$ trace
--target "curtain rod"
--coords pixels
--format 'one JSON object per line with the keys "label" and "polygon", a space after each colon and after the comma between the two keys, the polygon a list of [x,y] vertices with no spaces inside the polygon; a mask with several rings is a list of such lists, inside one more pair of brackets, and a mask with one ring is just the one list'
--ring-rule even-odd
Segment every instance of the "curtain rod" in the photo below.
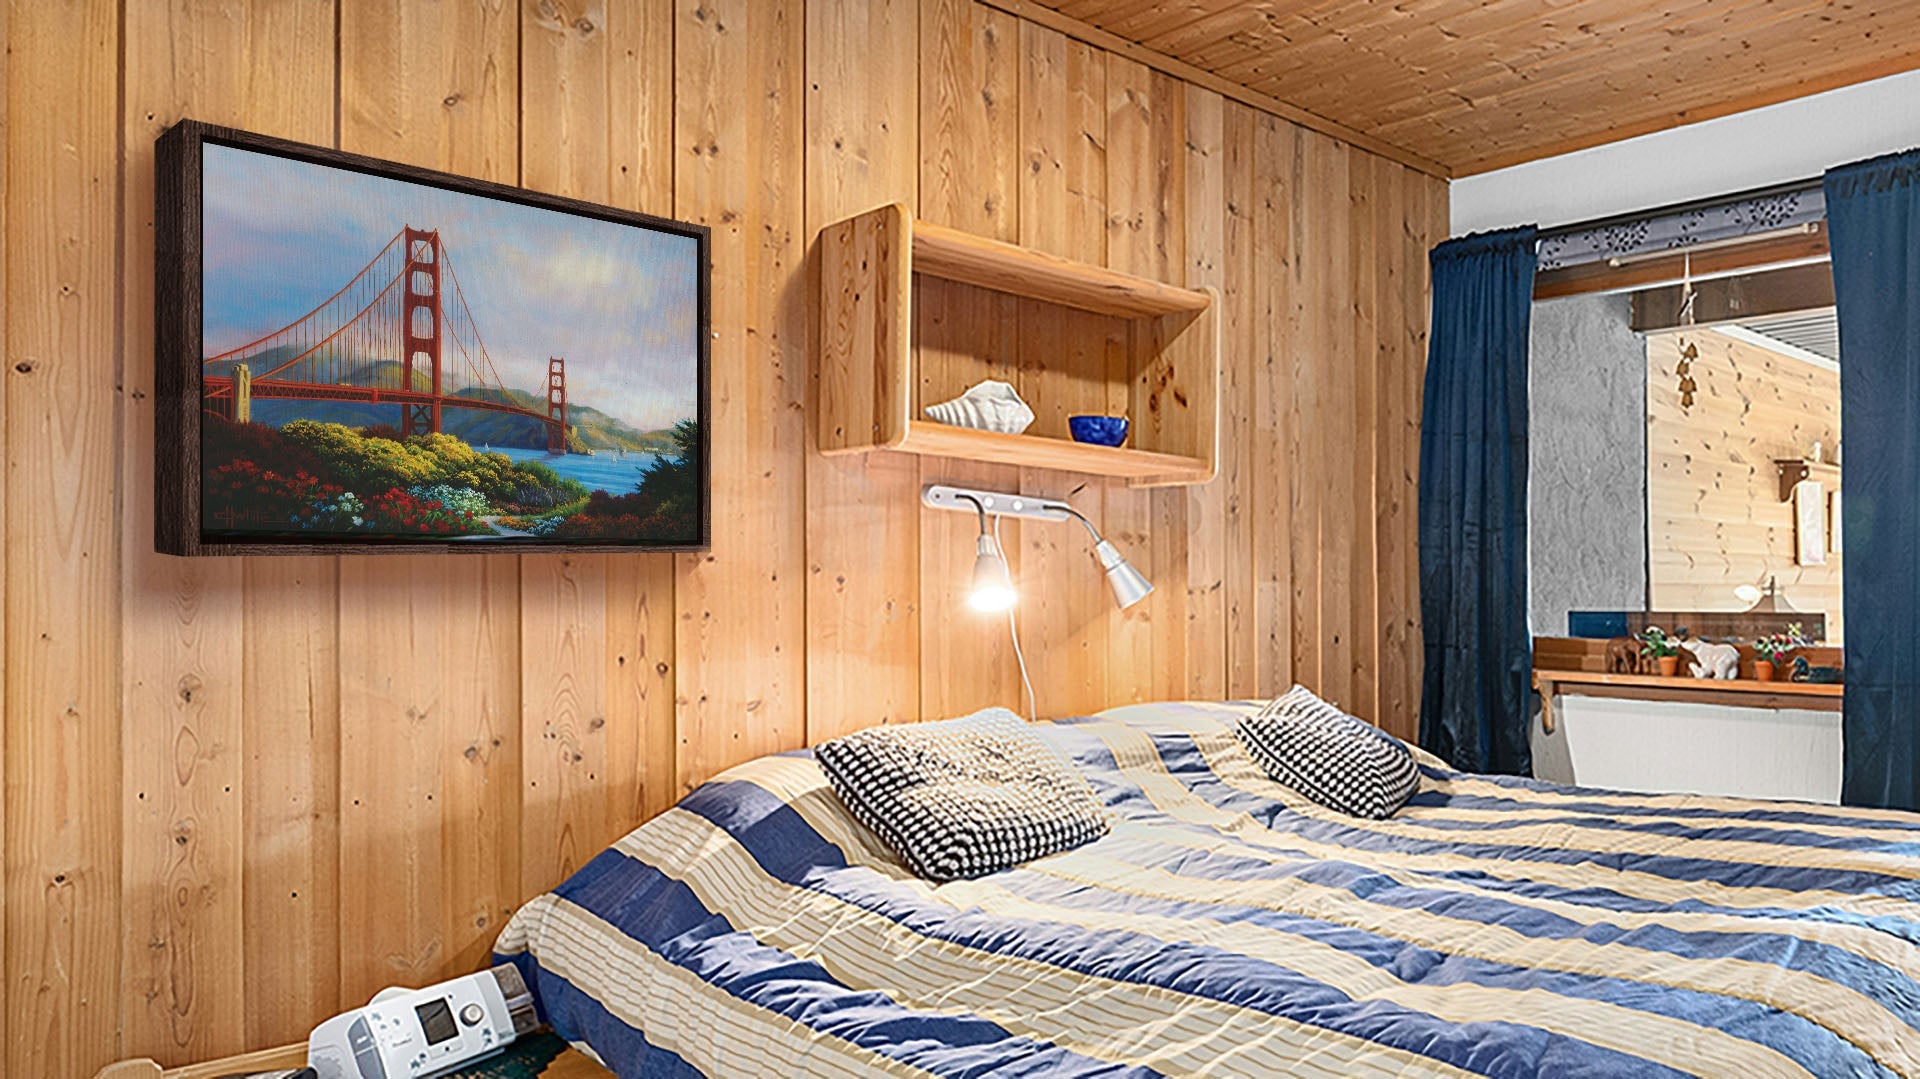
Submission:
{"label": "curtain rod", "polygon": [[1762,186],[1738,192],[1707,197],[1651,208],[1589,219],[1539,230],[1538,237],[1542,241],[1557,237],[1654,218],[1668,216],[1745,200],[1821,189],[1822,178],[1815,177]]}
{"label": "curtain rod", "polygon": [[1643,251],[1629,255],[1611,257],[1605,260],[1608,266],[1615,269],[1643,262],[1683,255],[1693,255],[1732,247],[1819,233],[1822,229],[1819,221],[1809,221],[1798,225],[1675,247]]}

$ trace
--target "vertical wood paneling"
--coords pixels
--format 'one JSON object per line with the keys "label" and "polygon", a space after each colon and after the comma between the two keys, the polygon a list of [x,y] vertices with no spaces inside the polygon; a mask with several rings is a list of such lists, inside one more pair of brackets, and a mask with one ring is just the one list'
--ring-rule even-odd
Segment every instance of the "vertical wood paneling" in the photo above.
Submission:
{"label": "vertical wood paneling", "polygon": [[[672,723],[671,692],[664,693],[657,662],[652,673],[630,656],[637,642],[671,633],[675,572],[670,554],[609,553],[522,557],[520,643],[523,790],[520,893],[530,895],[559,883],[607,845],[639,823],[645,788],[659,789],[671,773],[672,759],[647,732]],[[664,215],[672,211],[671,120],[673,11],[667,2],[620,5],[535,3],[523,7],[520,123],[524,141],[520,180],[528,188]]]}
{"label": "vertical wood paneling", "polygon": [[671,213],[674,185],[672,146],[674,114],[674,33],[672,0],[572,0],[566,3],[537,1],[523,5],[520,159],[526,185],[665,216]]}
{"label": "vertical wood paneling", "polygon": [[808,305],[800,273],[806,247],[803,194],[791,179],[803,174],[803,14],[799,2],[682,0],[677,12],[675,211],[712,229],[714,260],[712,298],[713,548],[679,560],[679,612],[672,642],[678,656],[678,781],[683,791],[736,762],[805,744],[807,639],[804,465]]}
{"label": "vertical wood paneling", "polygon": [[1405,263],[1410,231],[1409,202],[1418,180],[1398,164],[1375,162],[1376,330],[1381,353],[1374,374],[1380,414],[1374,430],[1376,451],[1374,516],[1378,567],[1375,618],[1378,637],[1377,699],[1374,711],[1380,725],[1400,737],[1413,738],[1418,702],[1413,674],[1418,668],[1408,646],[1415,604],[1414,585],[1408,553],[1414,545],[1417,494],[1412,481],[1416,467],[1420,381],[1408,376],[1424,367],[1424,355],[1415,353],[1407,332],[1407,291],[1420,275]]}
{"label": "vertical wood paneling", "polygon": [[[1290,390],[1290,464],[1308,467],[1310,472],[1292,477],[1290,517],[1286,534],[1291,553],[1291,666],[1293,679],[1332,694],[1324,669],[1323,573],[1331,570],[1332,559],[1322,538],[1321,521],[1331,476],[1341,476],[1326,450],[1333,371],[1328,329],[1322,324],[1321,295],[1341,289],[1330,244],[1327,200],[1332,189],[1327,150],[1316,134],[1289,128],[1286,136],[1296,145],[1293,164],[1299,178],[1289,205],[1292,276],[1285,303],[1289,358],[1293,375]],[[1338,205],[1346,203],[1343,188]]]}
{"label": "vertical wood paneling", "polygon": [[[1020,30],[1013,16],[964,0],[922,0],[920,14],[919,101],[919,217],[997,239],[1018,241]],[[1026,710],[1005,614],[976,613],[964,603],[977,550],[978,521],[957,513],[920,513],[921,713],[928,720],[949,717],[996,705]],[[1013,296],[923,279],[916,295],[916,367],[923,374],[914,407],[942,401],[986,377],[1018,385],[1019,302]],[[1018,490],[1019,468],[929,458],[918,461],[921,484],[949,483],[995,490]],[[1000,539],[1016,584],[1022,579],[1020,524],[1003,522]]]}
{"label": "vertical wood paneling", "polygon": [[[1261,139],[1260,117],[1249,107],[1230,101],[1224,104],[1222,141],[1225,159],[1222,199],[1223,231],[1219,270],[1223,305],[1221,399],[1253,404],[1267,341],[1264,292],[1258,282],[1281,269],[1255,253],[1261,184],[1256,175]],[[1262,508],[1258,505],[1253,464],[1258,448],[1285,444],[1281,416],[1255,407],[1229,407],[1222,418],[1218,486],[1221,522],[1223,697],[1253,697],[1259,684],[1257,655],[1261,629],[1256,613],[1256,583],[1261,563],[1285,564],[1286,558],[1263,557],[1255,549],[1253,521]]]}
{"label": "vertical wood paneling", "polygon": [[1300,401],[1312,399],[1311,364],[1303,312],[1312,293],[1303,234],[1307,208],[1300,128],[1262,115],[1256,129],[1253,259],[1264,270],[1257,282],[1257,333],[1263,334],[1253,372],[1253,418],[1247,426],[1255,428],[1260,417],[1273,424],[1251,441],[1250,556],[1253,560],[1254,681],[1251,693],[1273,695],[1284,691],[1294,680],[1309,676],[1294,642],[1301,641],[1319,569],[1313,546],[1299,539],[1314,519],[1307,510],[1320,478],[1312,471],[1313,431],[1304,423],[1313,413],[1301,410]]}
{"label": "vertical wood paneling", "polygon": [[1355,582],[1354,545],[1358,542],[1350,487],[1359,453],[1351,434],[1357,376],[1351,335],[1354,307],[1351,194],[1348,184],[1350,158],[1346,145],[1324,136],[1308,137],[1313,173],[1323,201],[1315,217],[1321,232],[1323,260],[1314,268],[1321,280],[1308,309],[1318,346],[1312,360],[1319,365],[1321,436],[1317,451],[1323,483],[1318,515],[1321,576],[1316,647],[1320,655],[1317,690],[1332,700],[1347,703],[1352,698],[1354,649],[1351,599]]}
{"label": "vertical wood paneling", "polygon": [[[807,619],[807,738],[813,742],[873,724],[918,719],[920,654],[918,462],[910,456],[879,453],[828,458],[812,451],[806,455]],[[806,5],[805,234],[810,237],[827,225],[889,201],[918,205],[918,0],[814,0]],[[808,270],[809,293],[818,279],[817,257]]]}
{"label": "vertical wood paneling", "polygon": [[[1185,624],[1177,630],[1187,652],[1184,673],[1168,665],[1171,680],[1155,688],[1159,696],[1219,699],[1226,697],[1227,671],[1226,565],[1228,484],[1217,482],[1167,491],[1154,496],[1165,506],[1183,508],[1187,530],[1185,538]],[[1226,285],[1227,171],[1224,99],[1213,91],[1183,85],[1186,104],[1184,148],[1185,220],[1185,285],[1221,289]],[[1229,329],[1222,328],[1221,363],[1230,368],[1237,362],[1231,351],[1239,344]],[[1223,311],[1223,327],[1234,325],[1234,316]],[[1222,293],[1221,302],[1229,305],[1239,300]],[[1186,378],[1201,377],[1195,372],[1175,372]]]}
{"label": "vertical wood paneling", "polygon": [[[866,725],[1024,702],[1003,625],[959,607],[973,553],[974,522],[918,507],[922,482],[966,482],[1072,499],[1157,583],[1153,600],[1121,614],[1074,525],[1008,526],[1003,537],[1024,593],[1017,613],[1044,718],[1159,697],[1268,695],[1297,677],[1411,735],[1420,674],[1414,508],[1429,246],[1445,235],[1445,184],[971,0],[503,0],[237,5],[101,3],[6,10],[5,189],[0,211],[7,456],[0,515],[5,534],[4,945],[0,999],[6,1075],[83,1075],[124,1050],[169,1062],[297,1038],[317,1020],[387,984],[426,982],[482,964],[504,914],[691,786],[734,762]],[[634,555],[168,560],[149,551],[151,138],[184,114],[707,223],[713,230],[713,550],[677,558]],[[885,455],[828,460],[806,450],[812,234],[828,222],[897,199],[927,218],[1086,261],[1222,291],[1226,401],[1221,477],[1209,487],[1144,493],[1079,475]],[[921,293],[921,399],[990,376],[1013,380],[1055,437],[1071,413],[1135,410],[1110,384],[1137,344],[1119,321],[937,284]]]}
{"label": "vertical wood paneling", "polygon": [[6,437],[6,910],[8,978],[5,1054],[8,1075],[85,1075],[112,1058],[117,1048],[121,976],[120,775],[120,532],[116,510],[119,399],[115,358],[119,251],[118,12],[112,3],[16,6],[9,15],[7,243]]}
{"label": "vertical wood paneling", "polygon": [[[512,555],[461,559],[398,556],[342,559],[340,571],[340,1003],[357,1004],[384,985],[428,982],[483,953],[521,889],[519,569]],[[501,0],[457,6],[407,0],[391,4],[342,4],[340,11],[340,144],[344,149],[506,182],[518,179],[519,13]],[[466,827],[476,817],[492,823],[485,830]]]}
{"label": "vertical wood paneling", "polygon": [[511,0],[477,0],[454,4],[408,0],[348,1],[339,5],[338,63],[340,68],[339,121],[341,149],[503,182],[516,182],[519,171],[519,14]]}
{"label": "vertical wood paneling", "polygon": [[[441,587],[439,632],[446,641],[439,674],[442,684],[438,753],[444,762],[438,799],[437,841],[448,890],[437,899],[444,940],[443,973],[471,970],[484,964],[493,938],[524,893],[519,880],[524,845],[521,800],[513,793],[527,748],[519,737],[522,669],[513,662],[518,627],[523,621],[519,599],[520,568],[512,557],[490,556],[427,578]],[[364,722],[362,712],[343,712],[342,724]],[[343,922],[340,936],[349,947],[353,924]]]}
{"label": "vertical wood paneling", "polygon": [[613,788],[608,797],[611,814],[626,829],[669,808],[683,793],[678,776],[674,693],[676,686],[674,600],[678,593],[672,559],[646,557],[614,559],[607,576],[608,723],[621,743],[610,755],[617,761],[634,760],[631,770],[612,769],[605,779]]}
{"label": "vertical wood paneling", "polygon": [[[1185,85],[1134,61],[1110,57],[1107,67],[1107,160],[1108,266],[1160,280],[1181,281],[1185,272]],[[1155,591],[1146,599],[1117,614],[1109,626],[1108,703],[1117,704],[1183,695],[1186,675],[1186,493],[1178,490],[1138,490],[1110,484],[1105,495],[1103,532],[1155,583]],[[1123,361],[1122,373],[1140,369],[1132,356]],[[1153,347],[1142,339],[1131,346],[1135,351]],[[1152,332],[1147,327],[1135,327],[1136,336]]]}
{"label": "vertical wood paneling", "polygon": [[921,0],[919,22],[919,214],[923,219],[1010,242],[1019,242],[1021,22],[1004,12],[966,0]]}
{"label": "vertical wood paneling", "polygon": [[338,558],[314,558],[248,560],[243,585],[243,803],[246,822],[242,928],[247,1047],[295,1042],[340,1001],[339,788],[340,687],[338,641]]}
{"label": "vertical wood paneling", "polygon": [[1431,276],[1428,252],[1449,237],[1450,224],[1447,185],[1420,174],[1412,178],[1421,196],[1409,202],[1409,219],[1412,224],[1402,265],[1412,277],[1404,298],[1411,360],[1406,369],[1411,407],[1408,456],[1411,488],[1408,539],[1404,553],[1409,581],[1409,609],[1405,612],[1409,666],[1407,684],[1401,688],[1409,696],[1408,714],[1402,718],[1406,738],[1418,737],[1424,650],[1422,631],[1418,536],[1418,483],[1420,460],[1420,427],[1429,339]]}
{"label": "vertical wood paneling", "polygon": [[513,660],[519,612],[513,560],[486,558],[467,571],[422,560],[400,578],[366,578],[356,560],[342,560],[340,600],[340,897],[341,997],[350,1005],[388,984],[420,984],[472,966],[484,956],[505,912],[518,903],[520,862],[518,666]]}
{"label": "vertical wood paneling", "polygon": [[[1021,162],[1019,189],[1019,242],[1025,246],[1095,264],[1106,263],[1107,54],[1054,31],[1023,22],[1020,33],[1019,132]],[[1035,524],[1019,530],[1021,602],[1016,614],[1041,716],[1085,715],[1105,707],[1110,598],[1089,553],[1090,540],[1076,524]],[[1112,322],[1047,305],[1022,301],[1018,314],[1018,387],[1037,413],[1036,432],[1063,436],[1066,415],[1109,411],[1105,375],[1114,361],[1108,354],[1125,347]],[[1019,490],[1043,497],[1067,499],[1097,524],[1104,519],[1104,485],[1077,474],[1022,467]]]}
{"label": "vertical wood paneling", "polygon": [[1382,363],[1382,346],[1378,336],[1376,284],[1378,264],[1375,207],[1376,189],[1372,155],[1350,155],[1347,174],[1350,229],[1349,292],[1342,324],[1349,335],[1348,363],[1340,365],[1350,371],[1351,379],[1345,390],[1352,407],[1347,411],[1352,457],[1342,520],[1343,530],[1352,536],[1347,565],[1345,620],[1341,635],[1345,644],[1347,688],[1343,702],[1361,716],[1377,717],[1378,621],[1376,615],[1376,464],[1380,448],[1374,434],[1381,416],[1375,376]]}
{"label": "vertical wood paneling", "polygon": [[390,560],[342,561],[340,605],[340,924],[340,971],[342,1006],[361,1001],[388,984],[417,984],[438,974],[450,949],[442,932],[440,904],[450,891],[440,855],[443,804],[439,800],[450,738],[445,729],[452,708],[443,691],[444,673],[454,665],[441,600],[454,581],[431,562],[413,567],[415,572],[388,577],[369,565]]}
{"label": "vertical wood paneling", "polygon": [[[292,138],[331,141],[335,77],[331,58],[298,47],[333,30],[332,7],[219,9],[187,3],[136,5],[125,12],[128,41],[167,43],[165,48],[128,48],[124,64],[125,213],[122,336],[124,385],[122,515],[129,537],[123,558],[124,743],[166,746],[167,753],[128,753],[124,765],[123,904],[129,929],[123,944],[122,1051],[181,1057],[206,1057],[239,1051],[249,1035],[248,994],[256,958],[266,986],[316,1004],[287,968],[302,959],[334,966],[329,936],[312,939],[297,904],[247,903],[252,806],[250,737],[275,739],[289,711],[282,703],[248,709],[246,663],[300,662],[280,651],[293,624],[255,625],[260,648],[248,649],[244,563],[235,559],[184,560],[152,552],[153,336],[153,142],[171,123],[188,116]],[[246,950],[248,918],[282,913],[291,915],[293,945],[329,947],[319,955],[276,948],[254,957]],[[298,823],[289,836],[330,854],[330,844]],[[262,857],[260,888],[279,890],[282,873]],[[199,62],[206,55],[240,56],[241,62],[213,66]],[[291,866],[294,892],[309,866]],[[294,778],[270,773],[265,782]]]}
{"label": "vertical wood paneling", "polygon": [[[13,555],[12,534],[6,527],[8,513],[6,469],[0,467],[0,1046],[4,1046],[9,1014],[9,992],[13,969],[8,960],[7,931],[7,896],[12,863],[7,860],[9,814],[4,793],[8,782],[6,740],[8,707],[12,699],[7,695],[6,661],[13,658],[7,632],[11,624],[6,617],[8,565]],[[10,165],[9,110],[11,99],[8,55],[11,49],[0,48],[0,347],[7,356],[12,354],[13,339],[8,335],[8,308],[14,300],[8,269],[13,260],[8,237]],[[9,377],[0,369],[0,447],[4,447]],[[0,41],[10,41],[10,5],[0,5]],[[0,1047],[0,1065],[6,1065],[9,1053]]]}
{"label": "vertical wood paneling", "polygon": [[527,555],[522,558],[520,631],[522,784],[521,833],[523,857],[519,891],[531,894],[562,881],[620,833],[619,806],[610,804],[614,775],[634,776],[638,759],[619,756],[622,740],[608,725],[607,651],[607,554]]}

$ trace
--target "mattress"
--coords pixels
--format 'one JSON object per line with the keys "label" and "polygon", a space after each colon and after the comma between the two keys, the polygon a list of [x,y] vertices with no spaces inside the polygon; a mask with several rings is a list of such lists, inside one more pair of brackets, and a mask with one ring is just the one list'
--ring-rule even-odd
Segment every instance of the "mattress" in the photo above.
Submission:
{"label": "mattress", "polygon": [[719,775],[515,914],[495,948],[522,969],[552,1027],[623,1076],[1572,1076],[1920,1076],[1919,817],[1901,812],[1694,796],[1626,794],[1455,772],[1423,753],[1420,791],[1396,817],[1377,822],[1339,816],[1266,779],[1231,735],[1231,722],[1253,705],[1181,703],[1133,706],[1037,728],[1084,771],[1116,818],[1112,834],[1087,846],[984,878],[936,886],[915,878],[841,804],[808,754],[769,756]]}

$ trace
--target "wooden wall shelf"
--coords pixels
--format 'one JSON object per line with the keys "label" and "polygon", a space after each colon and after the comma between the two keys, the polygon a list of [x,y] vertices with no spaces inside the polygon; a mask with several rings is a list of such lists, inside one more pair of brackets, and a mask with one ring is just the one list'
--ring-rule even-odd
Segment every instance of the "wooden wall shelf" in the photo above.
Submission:
{"label": "wooden wall shelf", "polygon": [[1737,707],[1841,712],[1846,688],[1840,684],[1795,683],[1790,681],[1718,680],[1678,676],[1614,674],[1598,672],[1534,669],[1532,683],[1541,696],[1543,731],[1553,733],[1556,728],[1554,701],[1557,695],[1568,695]]}
{"label": "wooden wall shelf", "polygon": [[[820,450],[828,454],[887,450],[1115,477],[1140,487],[1203,484],[1215,476],[1219,419],[1219,299],[1215,290],[1179,287],[915,220],[903,204],[890,204],[827,227],[821,233],[821,341],[816,360],[819,391],[816,428]],[[1074,362],[1071,355],[1102,349],[1057,348],[1061,324],[1094,333],[1074,311],[1110,320],[1101,330],[1124,362],[1069,374],[1081,383],[1105,384],[1107,401],[1122,402],[1132,424],[1128,446],[1104,447],[1070,441],[1059,409],[1042,400],[1028,400],[1042,419],[1020,436],[944,425],[921,418],[921,405],[953,397],[977,380],[983,364],[1029,372]],[[917,347],[918,276],[1012,297],[1052,309],[1029,317],[1048,319],[1049,348],[1033,347],[1018,359],[1006,356],[950,358],[946,351]],[[1004,318],[986,304],[980,318]]]}
{"label": "wooden wall shelf", "polygon": [[[1683,674],[1673,676],[1615,673],[1607,670],[1606,649],[1609,642],[1603,639],[1540,636],[1533,639],[1533,685],[1541,693],[1543,727],[1549,734],[1555,730],[1554,697],[1560,695],[1677,702],[1757,708],[1841,711],[1845,693],[1844,685],[1835,683],[1794,683],[1782,669],[1778,680],[1762,682],[1753,677],[1755,656],[1750,645],[1741,645],[1740,678],[1733,680],[1700,679]],[[1843,666],[1845,654],[1837,647],[1814,645],[1795,649],[1793,656],[1804,656],[1814,666]]]}

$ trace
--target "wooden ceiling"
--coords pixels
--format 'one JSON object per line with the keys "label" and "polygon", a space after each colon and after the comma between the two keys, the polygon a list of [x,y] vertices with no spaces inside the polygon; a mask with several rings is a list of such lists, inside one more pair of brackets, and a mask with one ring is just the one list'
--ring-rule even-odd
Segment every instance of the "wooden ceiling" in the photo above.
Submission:
{"label": "wooden ceiling", "polygon": [[1049,9],[1435,163],[1455,176],[1487,170],[1794,98],[1920,66],[1920,3],[1913,0],[1158,0],[1040,0]]}

